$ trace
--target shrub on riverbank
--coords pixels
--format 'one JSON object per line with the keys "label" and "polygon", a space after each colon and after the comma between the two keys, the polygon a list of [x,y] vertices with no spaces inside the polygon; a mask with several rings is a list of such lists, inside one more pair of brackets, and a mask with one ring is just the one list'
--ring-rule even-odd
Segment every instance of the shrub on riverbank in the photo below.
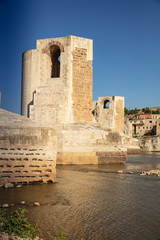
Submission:
{"label": "shrub on riverbank", "polygon": [[[37,221],[33,227],[32,227],[25,216],[23,215],[28,211],[24,208],[20,208],[12,212],[8,215],[7,215],[5,210],[1,210],[0,208],[0,239],[20,239],[16,237],[18,237],[25,239],[29,240],[38,239],[39,236],[41,232],[41,230],[38,225],[38,223]],[[64,233],[62,232],[61,232],[58,237],[54,237],[53,240],[67,240]]]}
{"label": "shrub on riverbank", "polygon": [[19,208],[19,209],[12,212],[7,216],[5,210],[0,210],[0,232],[4,232],[9,234],[10,235],[15,234],[13,235],[18,236],[22,238],[34,239],[36,237],[41,233],[41,231],[38,225],[38,223],[37,221],[33,227],[32,227],[29,223],[26,217],[25,219],[24,213],[28,210]]}

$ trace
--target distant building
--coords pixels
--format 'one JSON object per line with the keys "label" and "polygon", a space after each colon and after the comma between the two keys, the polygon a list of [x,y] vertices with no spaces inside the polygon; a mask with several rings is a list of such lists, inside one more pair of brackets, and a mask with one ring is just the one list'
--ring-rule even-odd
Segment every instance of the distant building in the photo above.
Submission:
{"label": "distant building", "polygon": [[144,113],[138,113],[138,114],[130,116],[129,115],[129,119],[132,124],[132,134],[133,136],[138,135],[142,136],[145,135],[160,135],[160,114]]}
{"label": "distant building", "polygon": [[152,119],[152,114],[150,113],[139,113],[137,114],[138,118],[139,119]]}
{"label": "distant building", "polygon": [[156,135],[160,136],[160,119],[158,119],[157,122],[156,131]]}

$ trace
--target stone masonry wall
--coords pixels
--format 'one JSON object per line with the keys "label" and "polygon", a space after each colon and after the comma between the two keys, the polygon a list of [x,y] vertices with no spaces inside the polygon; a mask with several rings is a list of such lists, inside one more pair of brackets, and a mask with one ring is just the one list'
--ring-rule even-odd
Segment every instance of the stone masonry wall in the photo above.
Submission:
{"label": "stone masonry wall", "polygon": [[[23,53],[22,96],[22,114],[36,121],[41,121],[41,116],[44,116],[42,121],[48,123],[64,123],[81,121],[92,122],[92,58],[93,60],[92,52],[93,50],[92,45],[92,40],[73,36],[68,36],[68,37],[45,39],[37,40],[37,45],[36,49],[27,51]],[[55,63],[53,60],[52,51],[53,48],[58,50],[60,53],[60,76],[53,77],[51,73]]]}
{"label": "stone masonry wall", "polygon": [[54,124],[61,123],[65,120],[65,116],[66,100],[67,102],[66,97],[64,92],[64,88],[61,80],[57,78],[53,78],[55,79],[49,79],[50,81],[50,85],[45,86],[37,88],[37,89],[34,95],[33,101],[33,105],[30,106],[30,118],[37,121],[41,121],[46,123],[48,122]]}
{"label": "stone masonry wall", "polygon": [[57,157],[57,164],[93,164],[116,163],[120,163],[125,161],[127,152],[122,146],[123,142],[123,135],[118,132],[111,131],[107,131],[103,129],[100,129],[97,125],[89,123],[76,123],[63,126],[63,129],[59,130],[58,142]]}
{"label": "stone masonry wall", "polygon": [[[69,96],[70,89],[69,86],[69,70],[70,45],[70,38],[66,37],[64,38],[56,38],[37,40],[37,48],[33,50],[30,50],[23,53],[22,80],[22,97],[21,104],[22,112],[21,110],[22,115],[27,116],[34,120],[45,122],[63,123],[68,121],[69,115],[68,111],[69,107],[68,107],[70,99]],[[51,76],[52,69],[54,66],[54,62],[51,61],[51,55],[50,48],[53,46],[57,46],[60,50],[60,76],[55,77]],[[42,121],[42,115],[44,116]]]}
{"label": "stone masonry wall", "polygon": [[50,181],[55,182],[56,178],[56,174],[55,170],[56,164],[55,158],[56,160],[55,152],[51,152],[50,157],[43,149],[39,148],[31,148],[21,147],[23,148],[13,146],[13,147],[4,145],[6,146],[0,146],[0,185],[2,185],[5,181],[13,183],[26,183],[42,181],[42,182],[46,182]]}
{"label": "stone masonry wall", "polygon": [[57,131],[53,128],[41,127],[35,122],[27,118],[4,110],[0,109],[0,185],[2,186],[5,182],[18,183],[24,183],[35,182],[39,181],[46,182],[50,181],[55,182],[56,178],[56,168],[57,146]]}
{"label": "stone masonry wall", "polygon": [[115,97],[115,106],[116,104],[115,109],[115,130],[122,132],[124,132],[124,98],[122,97]]}
{"label": "stone masonry wall", "polygon": [[13,183],[24,183],[35,182],[39,181],[46,182],[50,181],[55,182],[56,178],[56,153],[57,137],[56,132],[52,129],[43,128],[37,127],[0,126],[0,184],[2,186],[5,181]]}
{"label": "stone masonry wall", "polygon": [[[98,101],[97,102],[93,102],[93,106],[92,110],[93,116],[93,121],[98,123],[99,124],[104,128],[116,131],[124,132],[124,97],[112,96],[114,97],[99,97]],[[105,105],[108,101],[108,107],[105,106]]]}
{"label": "stone masonry wall", "polygon": [[92,72],[92,61],[87,61],[87,49],[80,48],[76,48],[73,52],[73,74],[72,87],[73,113],[73,120],[76,121],[82,121],[91,122],[92,120],[92,77],[93,79]]}

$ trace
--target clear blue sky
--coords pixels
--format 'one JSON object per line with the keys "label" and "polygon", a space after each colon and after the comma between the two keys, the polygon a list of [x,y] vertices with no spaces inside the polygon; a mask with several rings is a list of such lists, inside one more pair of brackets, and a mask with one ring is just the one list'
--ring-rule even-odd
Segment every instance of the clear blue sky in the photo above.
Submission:
{"label": "clear blue sky", "polygon": [[93,75],[94,93],[94,100],[97,100],[98,96],[111,96],[116,95],[125,97],[125,103],[126,107],[131,108],[149,106],[160,106],[160,0],[80,0],[82,1],[73,0],[0,0],[0,27],[1,31],[0,38],[0,91],[2,92],[1,107],[7,110],[18,113],[20,112],[21,87],[21,67],[22,52],[31,49],[35,49],[36,39],[62,37],[70,35],[74,35],[93,39],[94,47]]}

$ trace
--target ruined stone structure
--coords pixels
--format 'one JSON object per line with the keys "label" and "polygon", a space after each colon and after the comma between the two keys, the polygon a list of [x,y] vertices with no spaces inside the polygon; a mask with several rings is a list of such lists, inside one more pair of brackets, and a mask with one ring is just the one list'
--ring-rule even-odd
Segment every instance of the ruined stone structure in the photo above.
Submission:
{"label": "ruined stone structure", "polygon": [[44,182],[55,181],[56,177],[56,155],[57,133],[53,128],[48,128],[41,126],[27,118],[4,110],[0,109],[0,186],[7,181],[8,182],[20,183],[24,182],[27,183],[35,181],[40,181]]}
{"label": "ruined stone structure", "polygon": [[124,135],[124,97],[103,97],[99,98],[98,102],[92,102],[92,87],[93,89],[92,62],[93,58],[92,53],[92,40],[73,36],[68,37],[37,40],[37,49],[27,51],[23,54],[22,81],[22,91],[21,112],[23,117],[0,109],[0,185],[5,181],[14,182],[55,181],[56,169],[55,171],[56,164],[95,164],[118,163],[123,163],[126,159],[128,151],[138,151],[137,142]]}
{"label": "ruined stone structure", "polygon": [[105,127],[109,129],[114,130],[121,132],[124,132],[124,97],[120,97],[115,96],[111,97],[99,97],[99,100],[93,103],[93,110],[92,112],[95,120],[103,127]]}
{"label": "ruined stone structure", "polygon": [[42,119],[46,122],[50,122],[56,124],[64,124],[79,121],[92,122],[92,59],[92,40],[72,36],[60,38],[37,40],[37,49],[24,52],[23,56],[22,89],[22,107],[21,111],[22,115],[39,121]]}

